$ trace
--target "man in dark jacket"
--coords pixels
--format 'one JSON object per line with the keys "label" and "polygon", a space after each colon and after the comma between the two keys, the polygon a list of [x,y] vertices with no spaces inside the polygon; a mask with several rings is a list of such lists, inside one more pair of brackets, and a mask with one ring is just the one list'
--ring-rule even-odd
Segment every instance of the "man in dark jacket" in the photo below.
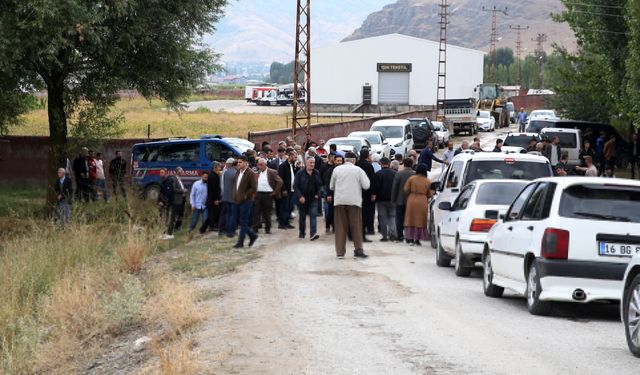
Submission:
{"label": "man in dark jacket", "polygon": [[126,167],[127,163],[122,157],[121,151],[116,151],[116,156],[109,164],[109,174],[112,180],[113,190],[114,197],[117,197],[118,190],[120,190],[124,198],[126,198],[126,192],[124,184],[124,178],[126,174]]}
{"label": "man in dark jacket", "polygon": [[408,158],[403,160],[403,169],[395,175],[391,191],[390,201],[395,204],[396,212],[395,217],[397,238],[400,243],[403,239],[404,221],[407,197],[404,191],[404,187],[407,181],[411,176],[415,175],[415,171],[412,169],[413,161]]}
{"label": "man in dark jacket", "polygon": [[237,226],[237,206],[233,198],[233,182],[237,173],[236,162],[234,158],[227,158],[225,169],[222,174],[222,204],[223,206],[219,226],[220,236],[224,231],[227,237],[233,237]]}
{"label": "man in dark jacket", "polygon": [[255,201],[255,208],[253,220],[253,229],[257,232],[262,221],[265,225],[265,234],[271,234],[271,215],[273,203],[273,199],[280,196],[282,188],[282,180],[276,171],[268,167],[267,159],[259,158],[257,164],[258,171],[257,176],[257,189]]}
{"label": "man in dark jacket", "polygon": [[57,178],[54,184],[54,188],[56,195],[56,223],[61,226],[69,225],[70,221],[71,207],[72,202],[73,190],[71,179],[66,176],[66,172],[64,168],[59,168],[57,172]]}
{"label": "man in dark jacket", "polygon": [[248,234],[249,240],[249,246],[252,246],[259,237],[252,228],[251,225],[254,203],[253,197],[256,192],[257,186],[257,180],[254,173],[249,166],[248,158],[244,156],[240,156],[237,160],[237,173],[233,183],[233,198],[238,207],[238,224],[240,228],[239,232],[238,241],[233,247],[238,248],[244,247],[244,239]]}
{"label": "man in dark jacket", "polygon": [[496,152],[502,152],[503,140],[499,138],[496,140],[496,144],[493,150],[491,151]]}
{"label": "man in dark jacket", "polygon": [[381,170],[375,174],[374,190],[379,226],[382,237],[381,242],[387,242],[389,239],[393,241],[397,239],[395,217],[395,206],[391,199],[391,194],[396,172],[390,168],[390,160],[384,156],[380,161],[381,166]]}
{"label": "man in dark jacket", "polygon": [[89,201],[89,166],[87,160],[89,149],[83,146],[81,153],[73,160],[72,169],[74,173],[74,177],[76,182],[76,189],[75,193],[77,201]]}
{"label": "man in dark jacket", "polygon": [[322,186],[322,182],[319,171],[315,169],[315,161],[312,157],[305,161],[305,168],[296,173],[294,187],[296,200],[299,207],[299,238],[305,239],[306,217],[309,216],[310,220],[310,237],[311,241],[318,239],[317,226],[318,198],[321,192]]}
{"label": "man in dark jacket", "polygon": [[[375,203],[372,199],[372,192],[370,187],[368,190],[362,190],[362,212],[363,234],[374,234]],[[360,157],[356,164],[359,167],[365,172],[370,181],[370,185],[372,187],[375,176],[375,172],[373,167],[369,161],[369,149],[362,149],[360,152]],[[363,242],[372,242],[365,237],[363,237]]]}
{"label": "man in dark jacket", "polygon": [[323,184],[323,194],[325,198],[324,204],[325,224],[325,233],[327,234],[331,233],[333,225],[333,204],[332,199],[333,193],[329,187],[331,178],[334,168],[338,165],[342,164],[343,158],[338,156],[331,152],[327,157],[327,163],[323,163],[320,172]]}
{"label": "man in dark jacket", "polygon": [[448,163],[440,159],[434,154],[432,150],[433,146],[433,141],[429,140],[426,147],[421,152],[418,160],[418,164],[425,164],[427,167],[427,171],[431,171],[432,167],[432,161],[436,161],[442,164],[448,164]]}
{"label": "man in dark jacket", "polygon": [[201,233],[207,231],[207,230],[214,231],[218,230],[218,226],[221,212],[222,194],[221,181],[220,177],[221,173],[221,167],[220,163],[214,161],[212,164],[212,168],[207,181],[207,199],[206,203],[207,209],[207,218],[203,223],[200,230]]}
{"label": "man in dark jacket", "polygon": [[286,162],[281,163],[278,169],[278,173],[283,182],[279,207],[278,219],[279,223],[278,229],[288,229],[295,228],[290,224],[291,214],[295,206],[294,186],[295,182],[295,176],[298,170],[295,165],[297,160],[297,153],[291,150],[288,154],[288,158]]}

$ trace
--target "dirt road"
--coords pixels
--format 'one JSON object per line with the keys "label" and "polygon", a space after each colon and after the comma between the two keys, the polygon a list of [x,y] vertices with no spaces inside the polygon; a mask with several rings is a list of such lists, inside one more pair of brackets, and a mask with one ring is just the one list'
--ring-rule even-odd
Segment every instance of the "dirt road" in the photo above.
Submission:
{"label": "dirt road", "polygon": [[489,299],[483,295],[479,271],[469,278],[457,278],[451,269],[437,268],[432,248],[374,242],[365,247],[371,258],[364,260],[336,259],[333,252],[333,236],[324,234],[316,243],[292,238],[296,233],[291,230],[260,237],[259,243],[263,249],[263,258],[247,266],[241,272],[219,279],[202,282],[226,291],[221,297],[211,301],[215,313],[198,335],[199,348],[204,367],[217,374],[511,374],[579,374],[597,373],[636,374],[638,363],[627,351],[616,305],[585,306],[575,305],[557,306],[552,317],[534,317],[527,312],[524,300],[519,298]]}

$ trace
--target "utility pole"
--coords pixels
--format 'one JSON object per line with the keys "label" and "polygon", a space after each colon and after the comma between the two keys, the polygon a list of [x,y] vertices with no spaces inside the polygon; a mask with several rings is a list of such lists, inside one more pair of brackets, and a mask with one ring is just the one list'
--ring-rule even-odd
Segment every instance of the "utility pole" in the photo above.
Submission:
{"label": "utility pole", "polygon": [[492,13],[492,30],[490,40],[489,63],[489,82],[494,83],[496,79],[496,54],[497,32],[497,13],[501,13],[507,17],[507,8],[502,9],[498,9],[494,5],[492,9],[485,8],[483,5],[482,9],[483,11]]}
{"label": "utility pole", "polygon": [[521,56],[522,50],[521,31],[529,29],[529,26],[524,27],[520,25],[509,25],[509,28],[517,31],[516,48],[516,80],[515,80],[518,85],[521,85]]}
{"label": "utility pole", "polygon": [[446,93],[446,65],[447,43],[447,26],[449,22],[448,18],[449,14],[448,10],[449,6],[447,0],[441,0],[440,7],[440,23],[439,55],[438,74],[436,117],[438,121],[444,121]]}
{"label": "utility pole", "polygon": [[544,62],[544,47],[543,45],[548,39],[547,35],[543,33],[539,33],[535,38],[532,38],[532,41],[535,41],[537,46],[535,52],[536,65],[537,65],[539,81],[539,87],[541,90],[544,86],[543,64]]}
{"label": "utility pole", "polygon": [[[311,137],[310,131],[311,127],[311,49],[310,45],[311,35],[310,0],[297,0],[296,29],[296,40],[294,66],[294,83],[293,102],[292,137],[298,142],[297,136],[299,130],[303,131],[306,137],[305,142],[309,141]],[[305,97],[300,97],[301,93]]]}

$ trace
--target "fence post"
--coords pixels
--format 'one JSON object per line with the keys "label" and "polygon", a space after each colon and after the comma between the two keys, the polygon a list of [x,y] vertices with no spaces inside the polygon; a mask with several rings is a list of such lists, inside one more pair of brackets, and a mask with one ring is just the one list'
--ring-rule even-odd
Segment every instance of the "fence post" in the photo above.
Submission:
{"label": "fence post", "polygon": [[147,127],[147,139],[150,140],[151,128],[151,124],[148,124]]}

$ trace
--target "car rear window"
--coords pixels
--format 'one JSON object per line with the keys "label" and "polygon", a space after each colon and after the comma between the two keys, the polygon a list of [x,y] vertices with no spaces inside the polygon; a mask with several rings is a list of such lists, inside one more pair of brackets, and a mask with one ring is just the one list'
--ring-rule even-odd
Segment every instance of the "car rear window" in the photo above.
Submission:
{"label": "car rear window", "polygon": [[535,140],[538,141],[538,139],[529,135],[511,135],[506,137],[503,144],[505,146],[510,146],[526,148],[529,146],[529,142],[533,139],[537,139]]}
{"label": "car rear window", "polygon": [[546,137],[550,140],[554,137],[558,137],[561,148],[577,148],[577,137],[575,133],[548,132],[545,132]]}
{"label": "car rear window", "polygon": [[483,184],[478,188],[476,199],[476,204],[483,205],[510,205],[515,198],[526,185],[526,183],[489,183]]}
{"label": "car rear window", "polygon": [[586,184],[572,186],[564,190],[561,199],[559,213],[561,217],[591,220],[595,219],[599,220],[640,223],[640,188],[632,186],[628,186]]}
{"label": "car rear window", "polygon": [[464,185],[476,180],[489,179],[506,179],[531,180],[539,178],[552,176],[552,171],[547,163],[527,161],[517,161],[512,158],[507,157],[503,160],[473,160],[468,163],[467,174]]}

